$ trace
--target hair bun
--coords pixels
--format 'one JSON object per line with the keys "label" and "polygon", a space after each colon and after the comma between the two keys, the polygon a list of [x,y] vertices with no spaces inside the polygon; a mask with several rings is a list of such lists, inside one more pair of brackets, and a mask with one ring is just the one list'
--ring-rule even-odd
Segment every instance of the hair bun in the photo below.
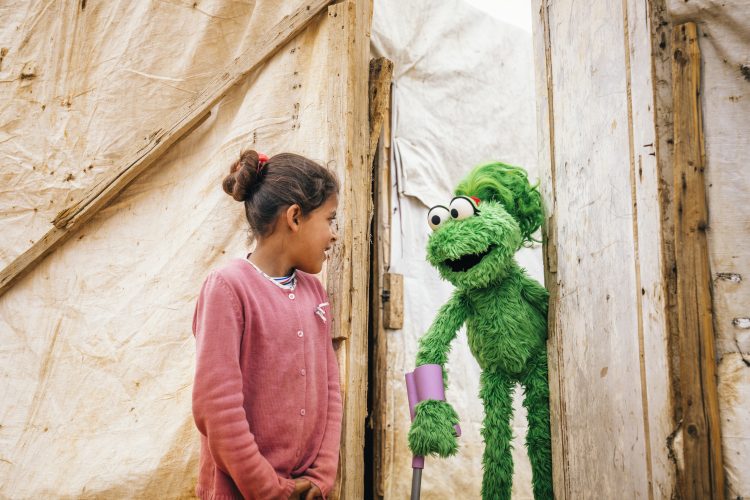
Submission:
{"label": "hair bun", "polygon": [[262,179],[257,170],[259,158],[258,153],[253,150],[242,151],[239,159],[231,165],[230,172],[224,179],[222,183],[223,190],[235,200],[241,202],[250,198]]}

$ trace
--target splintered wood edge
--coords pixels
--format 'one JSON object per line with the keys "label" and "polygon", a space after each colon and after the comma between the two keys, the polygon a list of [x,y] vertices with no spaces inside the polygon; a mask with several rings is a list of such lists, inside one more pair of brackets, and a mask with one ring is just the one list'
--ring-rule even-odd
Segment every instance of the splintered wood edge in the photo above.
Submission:
{"label": "splintered wood edge", "polygon": [[370,60],[369,93],[369,119],[370,131],[368,155],[370,165],[375,154],[381,129],[388,106],[390,98],[390,88],[393,72],[393,62],[386,58],[383,57]]}

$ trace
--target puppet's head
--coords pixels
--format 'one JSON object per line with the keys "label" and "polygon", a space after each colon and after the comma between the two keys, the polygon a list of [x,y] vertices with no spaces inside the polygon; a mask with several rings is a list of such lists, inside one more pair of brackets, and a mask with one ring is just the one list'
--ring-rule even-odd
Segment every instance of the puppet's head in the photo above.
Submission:
{"label": "puppet's head", "polygon": [[433,231],[427,246],[427,260],[437,268],[442,277],[461,289],[482,288],[505,277],[514,256],[521,246],[535,241],[532,236],[544,220],[541,198],[536,185],[532,186],[524,169],[499,163],[492,163],[477,167],[460,182],[449,205],[432,207],[428,213],[428,222]]}

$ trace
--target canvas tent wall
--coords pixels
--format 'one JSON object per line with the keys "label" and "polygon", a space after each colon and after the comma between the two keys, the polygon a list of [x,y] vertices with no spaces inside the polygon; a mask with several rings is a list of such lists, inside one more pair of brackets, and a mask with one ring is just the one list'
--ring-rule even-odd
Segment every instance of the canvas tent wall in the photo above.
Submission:
{"label": "canvas tent wall", "polygon": [[[527,168],[533,180],[536,176],[536,146],[532,49],[529,19],[526,31],[502,19],[492,16],[463,0],[444,2],[378,0],[374,6],[372,34],[373,54],[385,56],[394,62],[391,127],[380,140],[384,149],[375,179],[383,193],[377,200],[379,210],[376,251],[382,272],[403,276],[403,327],[375,332],[371,390],[375,392],[370,420],[375,435],[373,498],[404,498],[410,490],[411,458],[406,439],[410,423],[403,375],[414,368],[418,339],[425,333],[440,306],[446,301],[454,287],[438,278],[437,271],[426,262],[425,247],[430,230],[426,222],[427,209],[436,204],[447,204],[458,181],[480,162],[501,161]],[[479,368],[468,348],[463,329],[453,344],[447,367],[450,382],[447,397],[459,413],[463,434],[458,455],[449,459],[428,458],[422,478],[422,498],[480,498],[483,447],[480,430],[484,414],[478,394]],[[514,498],[531,498],[530,469],[524,446],[526,423],[521,394],[517,390],[514,421],[516,474],[514,481]],[[517,260],[538,279],[542,280],[541,247],[522,249]],[[379,297],[388,285],[381,281],[375,295]],[[392,293],[389,303],[399,300]]]}
{"label": "canvas tent wall", "polygon": [[[718,498],[747,496],[750,483],[747,392],[750,380],[747,335],[748,288],[745,280],[750,262],[746,243],[750,214],[743,200],[747,197],[748,102],[749,10],[747,2],[608,1],[591,3],[538,0],[534,3],[534,32],[540,156],[539,163],[547,206],[545,265],[547,285],[552,294],[550,321],[550,358],[555,489],[557,498]],[[697,38],[681,23],[697,22]],[[718,377],[711,371],[718,363]]]}
{"label": "canvas tent wall", "polygon": [[[197,436],[189,409],[194,347],[190,329],[194,299],[208,270],[245,252],[246,232],[241,208],[219,190],[225,167],[247,146],[269,152],[296,151],[335,167],[342,181],[340,211],[344,222],[332,265],[342,267],[367,260],[367,72],[371,2],[237,2],[201,0],[188,2],[4,2],[0,8],[0,155],[2,159],[0,209],[0,267],[4,269],[0,313],[0,401],[0,496],[5,498],[176,497],[191,495],[197,466]],[[366,266],[349,273],[323,273],[327,288],[336,290],[333,331],[342,374],[345,408],[341,482],[336,496],[360,498],[366,345]],[[54,216],[103,180],[115,183],[114,170],[178,137],[168,135],[180,116],[197,115],[180,139],[88,222],[75,227],[68,240],[11,284],[8,268],[49,239]],[[255,60],[255,68],[236,67]],[[237,86],[217,91],[237,79]]]}

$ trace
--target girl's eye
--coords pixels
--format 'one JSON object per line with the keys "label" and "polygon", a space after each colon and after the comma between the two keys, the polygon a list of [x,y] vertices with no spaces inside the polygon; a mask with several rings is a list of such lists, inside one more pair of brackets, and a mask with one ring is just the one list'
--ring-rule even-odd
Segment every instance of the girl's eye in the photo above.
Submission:
{"label": "girl's eye", "polygon": [[448,209],[443,206],[439,205],[431,208],[428,213],[428,223],[432,230],[436,230],[439,226],[450,218],[450,213]]}
{"label": "girl's eye", "polygon": [[461,196],[453,198],[450,204],[450,215],[455,219],[459,220],[467,218],[478,213],[478,210],[474,202],[468,197]]}

